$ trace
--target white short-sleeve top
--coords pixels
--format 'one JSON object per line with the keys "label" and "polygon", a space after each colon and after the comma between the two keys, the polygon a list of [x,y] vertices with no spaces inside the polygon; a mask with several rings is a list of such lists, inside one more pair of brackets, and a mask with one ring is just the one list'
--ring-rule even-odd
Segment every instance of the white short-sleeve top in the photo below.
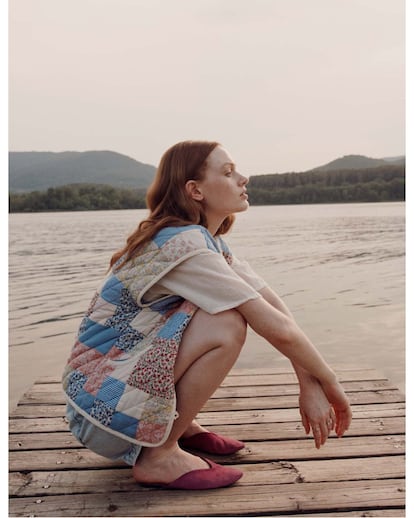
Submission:
{"label": "white short-sleeve top", "polygon": [[254,272],[246,261],[241,261],[233,256],[231,267],[226,261],[222,255],[207,250],[185,260],[169,272],[146,293],[145,299],[148,303],[162,296],[171,294],[178,295],[191,302],[212,315],[226,310],[235,308],[243,303],[261,297],[259,290],[267,286],[266,282]]}

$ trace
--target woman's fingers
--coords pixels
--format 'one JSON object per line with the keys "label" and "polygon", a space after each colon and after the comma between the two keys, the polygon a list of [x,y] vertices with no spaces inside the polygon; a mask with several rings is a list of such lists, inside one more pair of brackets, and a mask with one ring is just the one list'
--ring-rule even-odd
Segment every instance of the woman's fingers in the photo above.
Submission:
{"label": "woman's fingers", "polygon": [[336,426],[335,430],[338,437],[341,437],[348,429],[351,423],[352,417],[352,412],[350,408],[346,408],[346,409],[338,411],[336,409]]}
{"label": "woman's fingers", "polygon": [[316,448],[319,449],[321,445],[322,441],[322,436],[321,431],[319,425],[316,425],[312,426],[312,431]]}
{"label": "woman's fingers", "polygon": [[310,431],[311,428],[310,427],[309,421],[305,413],[300,408],[300,412],[302,424],[305,430],[305,433],[308,435]]}
{"label": "woman's fingers", "polygon": [[316,423],[311,424],[315,445],[318,450],[322,445],[324,445],[326,441],[329,436],[330,430],[326,421],[323,421]]}

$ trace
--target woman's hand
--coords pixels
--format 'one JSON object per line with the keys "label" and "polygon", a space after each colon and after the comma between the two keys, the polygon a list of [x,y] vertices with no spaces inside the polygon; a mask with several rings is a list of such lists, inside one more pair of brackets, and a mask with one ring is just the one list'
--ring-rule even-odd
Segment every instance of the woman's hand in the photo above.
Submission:
{"label": "woman's hand", "polygon": [[325,443],[330,433],[335,428],[335,414],[330,403],[327,398],[320,384],[316,379],[311,377],[307,379],[306,383],[301,384],[301,389],[299,399],[299,406],[302,422],[307,435],[312,431],[316,448],[318,448]]}
{"label": "woman's hand", "polygon": [[349,427],[352,419],[352,413],[348,398],[339,382],[335,381],[336,382],[323,383],[322,388],[335,413],[336,424],[335,429],[336,434],[341,437]]}

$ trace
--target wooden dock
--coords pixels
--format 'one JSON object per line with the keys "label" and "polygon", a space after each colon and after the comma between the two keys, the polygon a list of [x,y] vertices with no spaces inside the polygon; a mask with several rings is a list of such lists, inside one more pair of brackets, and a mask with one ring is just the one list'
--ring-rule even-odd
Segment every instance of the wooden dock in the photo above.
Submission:
{"label": "wooden dock", "polygon": [[212,458],[221,463],[239,467],[245,474],[237,484],[229,488],[204,491],[182,491],[142,488],[134,482],[127,466],[104,459],[81,447],[71,435],[64,417],[65,407],[59,380],[50,378],[40,380],[27,392],[10,418],[9,480],[10,484],[9,516],[293,516],[304,515],[308,517],[365,516],[397,517],[405,516],[405,468],[404,453],[405,431],[405,412],[404,395],[376,370],[349,368],[336,369],[353,406],[353,422],[346,436],[340,439],[333,436],[318,451],[310,438],[306,437],[300,422],[297,402],[298,388],[295,376],[286,370],[276,369],[233,370],[199,415],[198,421],[212,430],[238,438],[246,443],[245,449],[227,458]]}

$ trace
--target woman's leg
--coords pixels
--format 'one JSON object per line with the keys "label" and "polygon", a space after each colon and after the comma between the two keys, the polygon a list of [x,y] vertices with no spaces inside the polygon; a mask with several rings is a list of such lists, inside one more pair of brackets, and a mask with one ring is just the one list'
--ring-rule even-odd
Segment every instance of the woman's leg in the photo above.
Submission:
{"label": "woman's leg", "polygon": [[246,324],[242,316],[235,310],[230,310],[214,315],[210,315],[202,310],[198,310],[183,335],[175,365],[175,374],[178,417],[175,421],[168,439],[162,446],[151,448],[143,448],[137,463],[133,469],[133,476],[140,482],[160,482],[167,483],[192,470],[208,468],[206,464],[202,459],[180,449],[177,443],[178,440],[190,426],[199,411],[221,383],[235,362],[245,341],[246,333]]}

